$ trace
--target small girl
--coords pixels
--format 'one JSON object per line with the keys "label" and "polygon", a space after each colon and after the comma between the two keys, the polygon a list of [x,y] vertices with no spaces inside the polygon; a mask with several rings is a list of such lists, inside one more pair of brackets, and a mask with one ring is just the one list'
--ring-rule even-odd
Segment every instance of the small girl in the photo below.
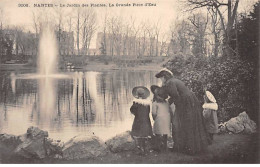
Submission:
{"label": "small girl", "polygon": [[170,108],[169,104],[166,100],[168,96],[167,93],[163,92],[161,88],[155,85],[152,85],[151,88],[152,93],[153,91],[154,96],[152,106],[152,116],[155,122],[154,121],[153,131],[155,135],[155,144],[156,146],[155,150],[160,151],[166,151],[167,149],[167,140],[171,135],[171,121]]}
{"label": "small girl", "polygon": [[203,107],[203,114],[205,122],[206,129],[209,134],[210,139],[209,143],[211,144],[213,140],[213,135],[217,133],[218,133],[218,121],[217,114],[218,106],[214,97],[211,92],[207,91],[206,90],[204,97],[204,103],[202,107]]}
{"label": "small girl", "polygon": [[150,111],[150,101],[146,100],[148,96],[149,98],[150,92],[147,88],[142,86],[138,86],[138,87],[133,88],[132,92],[133,96],[137,99],[134,99],[133,104],[130,109],[131,113],[135,116],[134,121],[132,126],[132,130],[131,134],[135,141],[136,146],[141,152],[139,153],[143,154],[147,153],[147,144],[148,138],[152,136],[152,129],[149,115]]}

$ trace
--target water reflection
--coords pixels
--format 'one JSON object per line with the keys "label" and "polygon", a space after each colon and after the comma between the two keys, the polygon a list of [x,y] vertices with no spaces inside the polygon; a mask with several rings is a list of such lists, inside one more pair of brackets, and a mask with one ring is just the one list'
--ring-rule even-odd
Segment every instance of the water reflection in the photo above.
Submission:
{"label": "water reflection", "polygon": [[57,80],[53,78],[45,77],[46,78],[41,78],[37,80],[38,82],[37,99],[35,99],[36,111],[36,119],[38,124],[43,124],[50,125],[57,114],[57,106],[56,102],[57,98],[56,85]]}
{"label": "water reflection", "polygon": [[2,73],[0,77],[1,90],[0,101],[0,133],[23,134],[29,126],[37,126],[48,131],[50,136],[56,139],[66,140],[78,134],[90,134],[94,133],[105,140],[117,134],[126,130],[130,130],[133,118],[129,111],[130,106],[133,98],[131,94],[133,86],[142,85],[149,87],[153,84],[157,84],[158,80],[154,76],[154,72],[141,71],[137,72],[131,71],[112,71],[110,72],[75,72],[60,74],[60,77],[33,77],[29,74],[15,75],[6,73]]}

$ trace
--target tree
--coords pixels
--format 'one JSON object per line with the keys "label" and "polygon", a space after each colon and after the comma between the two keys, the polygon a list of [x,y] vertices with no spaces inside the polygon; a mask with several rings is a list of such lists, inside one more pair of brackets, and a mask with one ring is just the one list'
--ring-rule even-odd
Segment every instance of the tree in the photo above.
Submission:
{"label": "tree", "polygon": [[104,42],[101,42],[101,47],[99,49],[101,53],[101,55],[106,55],[105,45]]}
{"label": "tree", "polygon": [[[256,116],[259,110],[259,54],[259,16],[260,2],[257,2],[254,6],[253,11],[248,15],[243,15],[237,26],[237,31],[234,29],[232,30],[234,39],[237,35],[237,41],[232,41],[231,46],[232,44],[234,48],[238,43],[238,53],[239,57],[238,58],[247,63],[247,67],[248,73],[243,71],[244,76],[241,78],[241,82],[246,86],[240,91],[243,91],[243,95],[246,101],[246,108],[250,109],[254,113],[251,115]],[[249,76],[251,76],[250,79],[245,79]]]}
{"label": "tree", "polygon": [[121,18],[118,16],[112,16],[109,21],[108,24],[109,31],[110,37],[110,52],[114,57],[114,50],[116,54],[116,55],[120,56],[121,55],[122,43],[122,31],[123,25],[122,18]]}
{"label": "tree", "polygon": [[83,50],[83,54],[88,54],[88,50],[89,50],[90,43],[97,28],[96,21],[96,15],[95,11],[91,9],[86,9],[88,10],[83,10],[82,15],[83,22],[82,27],[83,27],[82,32],[82,38]]}
{"label": "tree", "polygon": [[[241,19],[238,23],[237,27],[238,45],[239,45],[238,50],[239,55],[241,59],[246,60],[253,63],[257,63],[258,62],[259,46],[259,14],[260,2],[257,2],[254,6],[254,8],[252,12],[247,16],[248,15],[241,15]],[[232,33],[233,39],[236,35],[236,32],[235,29],[232,30],[233,34]],[[233,47],[237,44],[233,42],[233,44],[232,42]]]}
{"label": "tree", "polygon": [[3,30],[6,19],[4,9],[0,7],[0,31],[2,31]]}
{"label": "tree", "polygon": [[130,44],[131,46],[131,39],[129,39],[129,35],[131,30],[130,31],[130,26],[127,22],[126,25],[124,27],[122,36],[123,40],[122,38],[123,42],[122,41],[123,45],[123,56],[129,55],[131,53],[128,47]]}
{"label": "tree", "polygon": [[[33,11],[32,12],[33,22],[33,26],[35,31],[35,35],[34,39],[33,46],[35,49],[35,51],[36,55],[38,54],[38,42],[39,32],[40,26],[39,28],[40,24],[40,17],[39,13],[37,13]],[[37,56],[32,56],[35,58]],[[36,62],[36,59],[33,60]]]}
{"label": "tree", "polygon": [[146,40],[147,42],[146,38],[147,40],[146,35],[147,37],[146,23],[144,22],[142,22],[142,31],[141,29],[142,33],[142,41],[140,45],[141,49],[142,47],[141,54],[142,55],[144,56],[146,54],[147,50],[147,47]]}
{"label": "tree", "polygon": [[77,42],[76,40],[77,51],[78,57],[80,54],[80,30],[81,24],[80,26],[81,11],[79,7],[77,10],[76,17],[77,21],[76,26],[76,30]]}
{"label": "tree", "polygon": [[190,17],[188,18],[193,26],[189,34],[192,36],[193,36],[192,43],[192,51],[193,55],[200,56],[205,56],[206,54],[206,30],[208,21],[208,17],[206,18],[200,13],[196,14],[194,14]]}
{"label": "tree", "polygon": [[[231,35],[231,31],[234,24],[237,13],[238,6],[239,2],[239,0],[227,0],[227,2],[224,2],[220,0],[187,0],[187,3],[189,7],[189,10],[193,10],[199,8],[208,7],[216,9],[217,12],[220,18],[221,22],[222,29],[224,33],[223,48],[223,53],[225,56],[232,55],[235,53],[235,52],[230,45]],[[223,13],[221,7],[226,7],[228,11],[227,18],[227,22],[225,25],[225,18],[224,11]]]}
{"label": "tree", "polygon": [[131,17],[131,34],[132,34],[131,36],[133,37],[134,49],[133,53],[136,57],[141,56],[140,49],[140,40],[138,39],[138,35],[139,37],[141,30],[140,32],[141,28],[141,24],[138,24],[137,26],[136,22],[136,18]]}
{"label": "tree", "polygon": [[5,41],[3,29],[3,25],[4,13],[3,9],[0,7],[0,58],[1,56],[0,64],[2,60],[3,62],[3,58],[2,58],[4,54],[5,50],[5,46],[4,48],[5,44]]}
{"label": "tree", "polygon": [[107,44],[107,38],[106,40],[107,36],[106,38],[107,34],[107,12],[106,12],[104,17],[103,28],[102,26],[103,32],[103,36],[101,40],[101,47],[98,49],[100,50],[102,55],[107,55],[107,47],[108,49]]}
{"label": "tree", "polygon": [[15,27],[14,27],[15,43],[15,54],[17,55],[19,54],[19,50],[21,50],[22,54],[24,52],[23,43],[22,45],[23,41],[23,32],[22,27],[17,26]]}
{"label": "tree", "polygon": [[169,56],[168,53],[168,45],[167,41],[169,40],[168,37],[169,36],[165,33],[162,34],[161,46],[159,54],[161,56]]}
{"label": "tree", "polygon": [[161,25],[160,27],[161,24],[159,19],[156,24],[154,26],[155,30],[156,44],[156,51],[155,55],[158,56],[159,56],[159,37],[161,29]]}
{"label": "tree", "polygon": [[54,10],[56,17],[55,15],[57,29],[56,34],[57,32],[56,36],[57,34],[59,49],[59,55],[62,55],[61,50],[62,50],[62,46],[61,42],[62,38],[62,32],[64,24],[64,15],[66,18],[64,8],[59,7],[55,7]]}
{"label": "tree", "polygon": [[175,22],[174,26],[171,26],[171,47],[174,48],[174,53],[181,53],[185,55],[191,54],[190,53],[190,47],[192,43],[191,40],[192,40],[190,34],[191,29],[192,29],[190,24],[189,22],[184,20],[180,20]]}
{"label": "tree", "polygon": [[215,57],[217,57],[219,54],[220,41],[221,29],[219,24],[220,22],[220,17],[219,17],[216,9],[212,8],[208,8],[208,12],[211,17],[211,32],[213,33],[213,37],[214,39],[213,43],[209,43],[213,46],[212,52],[213,53],[209,54]]}
{"label": "tree", "polygon": [[153,26],[148,22],[145,24],[145,29],[148,35],[149,39],[149,56],[153,56],[154,54],[154,49],[155,35],[155,30]]}
{"label": "tree", "polygon": [[8,34],[6,34],[2,31],[0,31],[0,63],[4,63],[12,54],[13,46],[13,41]]}
{"label": "tree", "polygon": [[[185,60],[182,56],[177,56],[165,64],[165,66],[172,70],[175,75],[183,80],[195,93],[198,98],[201,91],[203,95],[202,88],[205,86],[212,92],[218,101],[219,109],[218,115],[221,121],[226,121],[244,111],[246,111],[251,119],[258,122],[259,106],[259,56],[259,1],[255,6],[253,12],[251,12],[249,16],[245,15],[241,18],[236,27],[231,32],[231,39],[236,37],[239,41],[231,41],[230,45],[233,47],[239,44],[238,52],[238,56],[234,57],[228,56],[215,57],[203,58],[191,57]],[[235,30],[237,26],[238,31]]]}

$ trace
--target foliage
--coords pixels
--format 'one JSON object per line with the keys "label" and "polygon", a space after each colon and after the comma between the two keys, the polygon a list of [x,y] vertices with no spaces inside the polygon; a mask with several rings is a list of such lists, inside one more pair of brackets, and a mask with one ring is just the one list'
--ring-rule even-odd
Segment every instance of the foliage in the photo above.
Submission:
{"label": "foliage", "polygon": [[[240,16],[242,17],[238,23],[237,28],[237,32],[236,30],[235,28],[233,31],[233,38],[235,38],[237,33],[238,41],[238,49],[239,55],[241,59],[246,60],[250,62],[257,62],[258,58],[259,35],[259,17],[260,1],[254,5],[254,9],[253,10],[249,15],[250,16],[242,15]],[[234,42],[230,44],[234,47],[235,45],[235,40]]]}
{"label": "foliage", "polygon": [[101,53],[101,55],[106,55],[106,49],[104,43],[105,42],[101,42],[101,47],[99,49]]}
{"label": "foliage", "polygon": [[256,2],[254,9],[249,16],[243,16],[237,26],[237,33],[235,29],[232,31],[233,35],[237,35],[237,42],[230,43],[234,51],[237,43],[238,43],[237,56],[231,55],[219,57],[200,57],[199,55],[191,56],[185,58],[181,55],[176,56],[165,64],[163,65],[172,71],[176,77],[184,81],[189,88],[193,91],[203,104],[203,91],[205,88],[213,93],[219,105],[219,110],[218,115],[220,121],[225,121],[235,116],[244,111],[247,112],[251,119],[257,121],[259,108],[258,104],[259,96],[258,81],[259,39],[259,8],[260,2]]}
{"label": "foliage", "polygon": [[254,70],[248,62],[237,59],[227,58],[229,57],[209,58],[201,58],[189,57],[188,59],[184,59],[178,56],[166,63],[165,67],[169,68],[176,76],[186,83],[186,84],[196,95],[199,99],[202,104],[203,102],[203,92],[204,88],[212,92],[217,100],[219,107],[219,121],[226,121],[232,117],[237,116],[240,112],[245,111],[252,115],[255,110],[253,106],[249,106],[258,99],[252,99],[253,95],[248,92],[252,92],[252,87],[248,86],[249,83],[254,77],[251,72]]}
{"label": "foliage", "polygon": [[2,62],[6,62],[4,61],[8,60],[9,57],[9,60],[12,54],[13,46],[13,41],[0,30],[0,63]]}

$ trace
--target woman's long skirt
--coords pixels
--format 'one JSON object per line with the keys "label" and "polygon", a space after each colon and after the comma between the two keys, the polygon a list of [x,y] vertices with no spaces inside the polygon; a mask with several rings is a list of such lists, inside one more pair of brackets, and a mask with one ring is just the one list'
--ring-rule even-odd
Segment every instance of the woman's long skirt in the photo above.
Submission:
{"label": "woman's long skirt", "polygon": [[181,97],[180,101],[176,104],[176,110],[172,120],[172,130],[174,142],[174,149],[178,151],[183,152],[190,154],[195,154],[201,152],[205,150],[208,144],[208,135],[205,128],[202,112],[203,110],[198,100],[195,95],[192,93],[188,95],[186,95]]}

